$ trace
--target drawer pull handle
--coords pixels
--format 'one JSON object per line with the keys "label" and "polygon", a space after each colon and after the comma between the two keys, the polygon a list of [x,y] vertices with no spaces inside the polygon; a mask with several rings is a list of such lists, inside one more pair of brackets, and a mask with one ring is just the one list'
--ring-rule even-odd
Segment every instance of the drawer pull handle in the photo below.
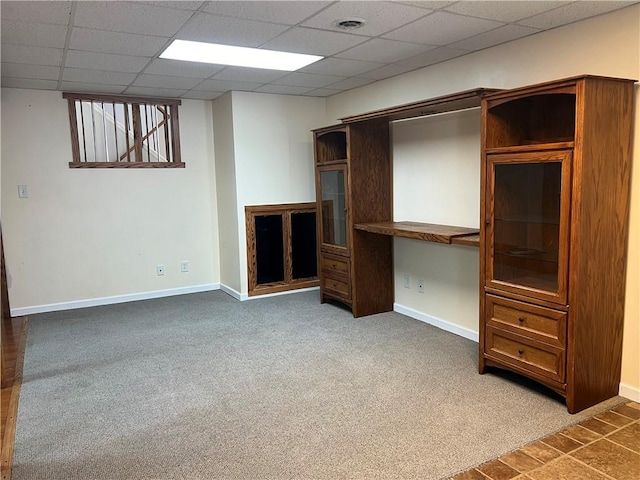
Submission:
{"label": "drawer pull handle", "polygon": [[519,355],[523,355],[524,354],[524,350],[523,349],[519,349],[518,352]]}
{"label": "drawer pull handle", "polygon": [[521,324],[523,324],[525,322],[526,318],[527,317],[519,317],[518,319]]}
{"label": "drawer pull handle", "polygon": [[332,269],[333,267],[335,269],[337,266],[336,262],[335,264],[334,262],[332,265]]}

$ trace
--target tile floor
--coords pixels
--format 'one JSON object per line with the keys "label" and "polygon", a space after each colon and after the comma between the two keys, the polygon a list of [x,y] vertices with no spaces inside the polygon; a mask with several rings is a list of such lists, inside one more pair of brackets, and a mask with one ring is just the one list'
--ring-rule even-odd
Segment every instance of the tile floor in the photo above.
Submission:
{"label": "tile floor", "polygon": [[640,403],[628,402],[541,440],[455,476],[453,480],[640,480]]}

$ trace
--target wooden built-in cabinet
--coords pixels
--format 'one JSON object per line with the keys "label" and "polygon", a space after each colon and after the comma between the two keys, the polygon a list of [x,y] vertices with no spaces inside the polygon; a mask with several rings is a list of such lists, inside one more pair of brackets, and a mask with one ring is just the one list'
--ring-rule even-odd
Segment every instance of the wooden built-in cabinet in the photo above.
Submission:
{"label": "wooden built-in cabinet", "polygon": [[307,203],[280,204],[245,206],[247,253],[248,296],[280,292],[317,286],[319,282],[317,277],[316,218],[316,202]]}
{"label": "wooden built-in cabinet", "polygon": [[392,167],[390,147],[390,122],[466,109],[480,106],[480,100],[485,94],[496,91],[480,88],[344,118],[341,124],[313,130],[316,168],[316,188],[318,219],[318,254],[321,301],[336,300],[350,306],[355,317],[393,310],[394,293],[393,276],[393,235],[418,240],[479,247],[479,229],[454,226],[402,221],[393,222]]}
{"label": "wooden built-in cabinet", "polygon": [[[484,373],[489,366],[507,369],[537,380],[565,397],[568,410],[573,413],[616,395],[619,389],[624,308],[634,80],[582,76],[510,90],[477,89],[344,118],[341,124],[314,130],[318,222],[319,271],[322,301],[334,298],[352,307],[354,317],[392,310],[393,299],[392,236],[436,242],[480,247],[480,273],[479,372]],[[389,150],[389,122],[480,106],[482,117],[481,146],[481,208],[480,229],[411,222],[396,222],[392,220],[391,161]]]}
{"label": "wooden built-in cabinet", "polygon": [[480,313],[480,373],[488,367],[497,367],[521,373],[546,385],[565,397],[569,412],[576,412],[616,395],[619,389],[624,308],[626,255],[628,229],[631,135],[634,81],[628,80],[584,76],[487,95],[482,103],[482,165],[480,257],[481,290]]}
{"label": "wooden built-in cabinet", "polygon": [[390,237],[368,234],[354,229],[355,223],[389,221],[392,215],[391,194],[391,168],[388,121],[373,120],[351,125],[337,125],[313,131],[316,168],[316,187],[318,219],[317,234],[319,273],[322,303],[330,299],[339,301],[350,306],[355,317],[392,310],[393,298],[392,242]]}

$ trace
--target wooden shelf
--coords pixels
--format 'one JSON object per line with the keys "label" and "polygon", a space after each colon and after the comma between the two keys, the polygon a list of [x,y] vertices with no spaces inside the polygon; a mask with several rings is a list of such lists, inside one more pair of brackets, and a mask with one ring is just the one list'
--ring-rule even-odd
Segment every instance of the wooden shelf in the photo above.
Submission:
{"label": "wooden shelf", "polygon": [[468,235],[452,237],[451,244],[462,245],[474,247],[479,248],[480,246],[480,234],[471,234],[473,235]]}
{"label": "wooden shelf", "polygon": [[[479,234],[478,228],[472,228],[433,224],[414,222],[380,222],[378,223],[366,223],[353,225],[355,229],[372,233],[401,237],[425,241],[448,244],[454,243],[453,239],[460,237],[467,237]],[[467,243],[460,241],[455,243],[471,245],[472,239]],[[477,243],[479,246],[479,238]]]}
{"label": "wooden shelf", "polygon": [[530,152],[535,151],[535,152],[542,151],[553,150],[574,149],[574,141],[564,141],[562,142],[534,143],[523,145],[496,147],[486,148],[486,154],[518,153]]}
{"label": "wooden shelf", "polygon": [[456,111],[480,106],[481,100],[484,96],[493,93],[499,92],[499,89],[477,88],[475,89],[433,98],[426,100],[383,109],[346,117],[339,119],[344,123],[351,123],[372,120],[381,120],[392,121]]}

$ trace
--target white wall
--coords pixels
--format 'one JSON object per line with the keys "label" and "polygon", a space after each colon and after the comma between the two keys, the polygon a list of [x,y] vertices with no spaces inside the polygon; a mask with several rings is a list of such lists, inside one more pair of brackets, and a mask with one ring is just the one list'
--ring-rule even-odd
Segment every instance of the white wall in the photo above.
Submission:
{"label": "white wall", "polygon": [[[331,97],[327,101],[327,124],[333,123],[341,117],[477,87],[510,88],[587,73],[591,74],[640,79],[640,5],[635,5],[624,9],[495,47]],[[402,275],[405,271],[428,278],[434,270],[441,272],[446,268],[445,255],[457,261],[454,268],[461,269],[477,278],[477,255],[452,252],[447,254],[442,246],[419,246],[395,240],[396,299],[407,308],[448,321],[463,328],[470,328],[477,332],[477,291],[472,294],[471,280],[459,283],[452,272],[443,273],[442,279],[451,283],[448,293],[436,290],[430,300],[428,294],[409,294],[402,288]],[[630,231],[623,353],[622,382],[628,394],[640,399],[640,305],[638,299],[640,291],[640,171],[640,146],[638,94],[637,88]],[[428,194],[429,174],[423,172],[409,183],[404,159],[410,155],[396,146],[394,164],[396,203],[403,197],[415,199]],[[415,219],[415,206],[421,201],[412,200],[401,206],[397,204],[394,213],[396,219]],[[460,183],[448,183],[454,190],[477,189],[476,180],[470,176],[460,179]],[[434,202],[425,203],[423,221],[436,222],[437,212],[431,208]],[[457,208],[449,208],[449,200],[443,199],[437,203],[447,215],[456,213]],[[444,301],[447,296],[457,298],[456,302]],[[468,291],[469,295],[457,295],[461,291]],[[424,154],[424,161],[429,162],[428,156]],[[461,264],[466,261],[470,263],[465,267]],[[448,182],[452,178],[445,173]]]}
{"label": "white wall", "polygon": [[[248,291],[245,218],[244,207],[248,205],[279,204],[315,201],[313,146],[310,131],[325,120],[325,99],[319,98],[239,92],[233,92],[233,128],[237,198],[237,217],[240,258],[240,292],[245,297]],[[227,227],[220,225],[221,230]]]}
{"label": "white wall", "polygon": [[[414,221],[477,228],[479,220],[480,176],[480,109],[475,109],[449,114],[392,123],[393,151],[394,221]],[[444,246],[440,244],[394,237],[395,303],[430,316],[432,320],[448,321],[471,332],[477,331],[479,278],[478,248],[464,246]],[[418,292],[417,283],[420,278],[425,282],[425,293]],[[411,278],[411,289],[404,288],[404,277],[407,273]]]}
{"label": "white wall", "polygon": [[230,92],[214,100],[213,105],[213,130],[215,141],[215,158],[217,205],[221,206],[218,213],[219,223],[213,226],[218,232],[220,243],[220,282],[227,288],[237,291],[241,290],[240,275],[240,247],[238,235],[237,198],[234,144],[233,113],[233,100]]}
{"label": "white wall", "polygon": [[[9,293],[12,310],[21,310],[61,303],[213,284],[219,282],[218,247],[212,221],[216,219],[213,154],[213,124],[209,102],[183,100],[180,118],[182,157],[187,167],[183,169],[70,169],[71,149],[67,103],[59,92],[2,88],[2,223],[9,280]],[[26,199],[17,198],[17,184],[28,184],[30,197]],[[180,273],[180,260],[190,261],[190,273]],[[164,264],[165,276],[155,276],[157,264]]]}

